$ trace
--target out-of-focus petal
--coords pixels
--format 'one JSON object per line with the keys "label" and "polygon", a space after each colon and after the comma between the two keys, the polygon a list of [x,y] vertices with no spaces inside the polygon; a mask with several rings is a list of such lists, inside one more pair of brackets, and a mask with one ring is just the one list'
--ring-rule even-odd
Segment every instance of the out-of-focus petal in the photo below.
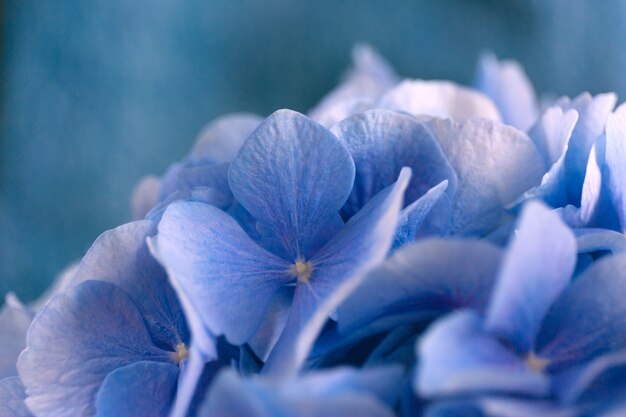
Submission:
{"label": "out-of-focus petal", "polygon": [[605,164],[602,172],[605,186],[608,190],[614,207],[618,215],[622,233],[626,228],[626,162],[626,121],[626,104],[622,104],[614,113],[608,116],[606,124],[606,133]]}
{"label": "out-of-focus petal", "polygon": [[544,375],[529,368],[525,362],[508,350],[483,329],[481,319],[472,311],[466,310],[454,313],[434,323],[418,343],[418,363],[414,381],[417,394],[426,397],[444,395],[489,392],[524,394],[534,396],[540,396],[549,394],[549,379]]}
{"label": "out-of-focus petal", "polygon": [[146,214],[158,203],[161,186],[161,182],[159,178],[151,174],[140,179],[135,186],[132,192],[131,203],[132,216],[133,220],[139,220],[145,218]]}
{"label": "out-of-focus petal", "polygon": [[26,336],[30,325],[34,315],[34,312],[20,302],[14,294],[10,293],[5,297],[5,302],[0,311],[0,379],[15,376],[17,375],[16,364],[19,355],[26,346]]}
{"label": "out-of-focus petal", "polygon": [[574,231],[577,237],[577,248],[579,253],[587,253],[601,251],[609,251],[615,254],[626,251],[626,235],[611,230],[599,229],[576,229]]}
{"label": "out-of-focus petal", "polygon": [[522,211],[514,238],[507,251],[486,314],[485,327],[488,331],[506,340],[521,354],[527,353],[532,350],[537,332],[546,313],[554,301],[569,284],[576,264],[577,254],[575,237],[566,225],[560,220],[558,215],[542,204],[529,201]]}
{"label": "out-of-focus petal", "polygon": [[354,160],[356,171],[354,187],[342,211],[343,218],[349,218],[364,206],[375,194],[396,181],[401,169],[406,166],[411,167],[413,175],[405,195],[405,201],[410,204],[426,193],[430,189],[445,180],[449,181],[447,195],[453,196],[456,190],[456,174],[445,158],[438,143],[426,126],[410,116],[386,110],[373,110],[350,117],[331,129],[347,146]]}
{"label": "out-of-focus petal", "polygon": [[539,356],[549,362],[548,370],[556,371],[590,360],[602,354],[626,348],[626,304],[624,300],[626,296],[626,254],[618,254],[598,260],[578,277],[555,302],[545,318],[537,338],[536,350]]}
{"label": "out-of-focus petal", "polygon": [[488,242],[476,240],[456,240],[424,239],[398,250],[385,263],[368,273],[364,281],[338,309],[338,321],[340,332],[346,334],[356,331],[372,333],[405,324],[430,320],[454,309],[467,307],[482,311],[487,302],[501,261],[502,251]]}
{"label": "out-of-focus petal", "polygon": [[461,121],[475,116],[495,121],[501,121],[501,117],[494,103],[486,96],[476,90],[447,81],[406,80],[388,91],[381,97],[376,107],[409,113],[414,116],[420,116],[424,115],[445,118],[450,118],[457,121]]}
{"label": "out-of-focus petal", "polygon": [[168,416],[170,408],[173,403],[179,371],[177,366],[172,364],[146,361],[142,361],[116,369],[106,376],[96,397],[96,417],[115,417],[122,416],[145,417],[164,417]]}
{"label": "out-of-focus petal", "polygon": [[560,106],[552,106],[545,110],[545,111],[529,131],[527,135],[532,139],[543,158],[546,169],[552,167],[566,150],[568,142],[578,119],[578,113],[574,108],[564,112]]}
{"label": "out-of-focus petal", "polygon": [[288,110],[279,110],[267,118],[253,133],[244,144],[233,162],[229,172],[229,182],[236,199],[261,223],[271,229],[278,238],[293,262],[299,257],[307,258],[327,242],[321,238],[325,228],[335,224],[336,214],[343,205],[351,191],[354,180],[354,163],[346,146],[327,129],[299,113]]}
{"label": "out-of-focus petal", "polygon": [[10,377],[8,378],[0,379],[0,417],[32,417],[31,413],[27,408],[24,402],[25,397],[25,390],[19,378],[20,377]]}
{"label": "out-of-focus petal", "polygon": [[229,162],[233,160],[245,140],[260,123],[263,119],[255,114],[245,113],[230,113],[217,118],[204,127],[199,136],[190,156],[191,160],[198,160],[207,159],[214,162]]}
{"label": "out-of-focus petal", "polygon": [[493,100],[501,115],[503,122],[524,131],[528,130],[536,120],[538,116],[538,101],[533,87],[522,67],[518,62],[511,60],[505,60],[499,61],[494,54],[489,53],[481,56],[475,76],[474,87],[481,91]]}

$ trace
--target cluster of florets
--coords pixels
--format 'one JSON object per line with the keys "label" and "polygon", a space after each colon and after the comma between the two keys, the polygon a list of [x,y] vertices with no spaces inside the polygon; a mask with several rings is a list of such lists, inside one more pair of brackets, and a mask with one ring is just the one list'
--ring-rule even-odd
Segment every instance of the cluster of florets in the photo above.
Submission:
{"label": "cluster of florets", "polygon": [[306,115],[282,109],[265,118],[247,114],[225,115],[207,126],[190,154],[161,177],[146,177],[137,187],[132,200],[136,220],[102,234],[80,262],[67,269],[39,303],[24,306],[11,295],[4,304],[0,320],[0,416],[214,416],[218,417],[557,416],[617,416],[626,414],[626,134],[626,106],[617,107],[615,94],[583,95],[540,104],[520,65],[486,56],[481,59],[473,88],[442,81],[402,80],[371,48],[359,47],[347,78]]}

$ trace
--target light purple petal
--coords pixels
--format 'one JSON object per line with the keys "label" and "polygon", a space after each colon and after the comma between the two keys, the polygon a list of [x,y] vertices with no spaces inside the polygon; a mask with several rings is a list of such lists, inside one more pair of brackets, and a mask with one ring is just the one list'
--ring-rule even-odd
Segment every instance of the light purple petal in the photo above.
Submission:
{"label": "light purple petal", "polygon": [[10,377],[8,378],[0,379],[0,417],[32,417],[31,413],[27,408],[24,402],[26,396],[24,387],[18,377]]}
{"label": "light purple petal", "polygon": [[17,375],[16,364],[19,355],[26,346],[26,337],[29,327],[34,316],[34,312],[22,304],[14,294],[10,293],[6,297],[5,302],[0,311],[0,379],[15,376]]}
{"label": "light purple petal", "polygon": [[191,153],[190,158],[193,160],[200,160],[207,159],[214,162],[229,162],[233,160],[245,140],[261,122],[262,118],[256,115],[248,113],[231,113],[219,117],[211,122],[203,128]]}

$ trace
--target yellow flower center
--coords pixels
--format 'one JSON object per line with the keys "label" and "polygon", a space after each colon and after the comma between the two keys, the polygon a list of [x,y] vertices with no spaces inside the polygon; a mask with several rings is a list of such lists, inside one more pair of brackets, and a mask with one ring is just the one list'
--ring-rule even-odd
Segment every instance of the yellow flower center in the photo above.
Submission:
{"label": "yellow flower center", "polygon": [[181,342],[176,345],[176,351],[172,354],[174,362],[178,364],[182,361],[188,358],[189,354],[189,352],[185,344]]}
{"label": "yellow flower center", "polygon": [[297,278],[297,281],[307,283],[310,279],[312,275],[313,269],[313,265],[309,262],[298,259],[291,267],[289,271],[290,274]]}
{"label": "yellow flower center", "polygon": [[542,358],[538,356],[534,353],[530,352],[526,358],[526,363],[528,367],[532,370],[536,372],[542,372],[546,369],[549,364],[549,360]]}

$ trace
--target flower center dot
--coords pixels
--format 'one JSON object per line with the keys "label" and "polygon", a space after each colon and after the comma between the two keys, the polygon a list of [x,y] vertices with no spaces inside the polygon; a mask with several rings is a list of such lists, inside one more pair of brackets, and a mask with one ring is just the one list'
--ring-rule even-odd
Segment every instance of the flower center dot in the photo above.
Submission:
{"label": "flower center dot", "polygon": [[297,278],[298,281],[307,283],[310,279],[313,271],[313,267],[311,262],[307,262],[302,260],[297,260],[291,267],[289,271],[291,275]]}
{"label": "flower center dot", "polygon": [[173,359],[176,364],[178,364],[182,361],[188,358],[189,354],[189,352],[185,344],[181,342],[176,345],[176,350],[173,354]]}
{"label": "flower center dot", "polygon": [[549,364],[549,360],[540,357],[531,352],[526,358],[526,363],[528,367],[532,370],[536,372],[543,372]]}

